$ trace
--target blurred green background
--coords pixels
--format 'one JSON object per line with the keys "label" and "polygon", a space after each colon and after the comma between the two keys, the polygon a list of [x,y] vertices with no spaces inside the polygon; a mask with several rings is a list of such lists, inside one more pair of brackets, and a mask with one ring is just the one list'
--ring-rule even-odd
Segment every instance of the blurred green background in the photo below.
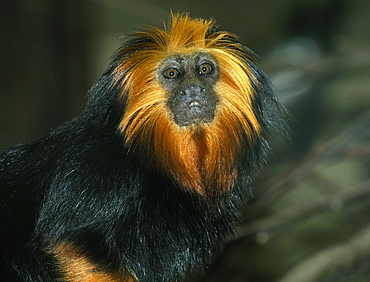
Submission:
{"label": "blurred green background", "polygon": [[217,258],[209,270],[194,281],[305,281],[370,281],[370,161],[370,0],[324,0],[320,1],[298,0],[223,1],[117,0],[34,0],[2,1],[0,11],[0,151],[16,143],[37,139],[64,121],[80,113],[86,101],[86,91],[107,67],[112,54],[123,42],[122,35],[132,32],[145,25],[161,26],[168,21],[170,12],[189,12],[192,17],[214,17],[221,29],[239,35],[243,43],[260,56],[259,64],[273,81],[277,95],[292,114],[290,125],[292,130],[291,141],[278,137],[274,138],[274,155],[256,184],[255,198],[245,216],[245,221],[222,254]]}

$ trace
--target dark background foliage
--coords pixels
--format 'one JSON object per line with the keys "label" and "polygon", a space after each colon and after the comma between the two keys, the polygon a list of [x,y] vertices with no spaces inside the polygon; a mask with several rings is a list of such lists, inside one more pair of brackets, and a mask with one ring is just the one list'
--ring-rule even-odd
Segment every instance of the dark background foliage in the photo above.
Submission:
{"label": "dark background foliage", "polygon": [[107,66],[111,55],[123,40],[121,36],[147,24],[159,26],[168,21],[170,12],[190,12],[191,16],[215,18],[221,29],[238,34],[243,42],[261,57],[260,64],[272,79],[278,96],[292,114],[292,142],[276,137],[274,141],[274,156],[256,184],[255,198],[236,237],[231,238],[227,248],[206,274],[196,281],[268,281],[280,279],[284,281],[370,281],[370,184],[369,180],[370,128],[370,2],[366,0],[326,0],[320,1],[300,0],[220,1],[202,0],[174,1],[134,0],[42,0],[34,1],[20,0],[0,2],[0,150],[14,144],[42,137],[49,129],[80,113],[86,101],[86,92]]}

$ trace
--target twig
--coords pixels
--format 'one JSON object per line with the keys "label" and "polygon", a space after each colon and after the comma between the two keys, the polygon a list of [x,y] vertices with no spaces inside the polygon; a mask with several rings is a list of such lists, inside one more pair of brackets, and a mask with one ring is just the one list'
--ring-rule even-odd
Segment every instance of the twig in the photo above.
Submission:
{"label": "twig", "polygon": [[245,236],[264,234],[263,238],[268,238],[272,235],[282,231],[282,230],[291,226],[298,222],[302,222],[302,221],[318,214],[330,210],[341,210],[344,208],[356,203],[360,203],[364,204],[370,200],[370,179],[368,179],[358,187],[354,188],[352,191],[329,199],[325,201],[321,201],[302,208],[288,211],[280,215],[274,216],[267,218],[255,220],[243,226],[236,230],[236,235],[233,239],[238,239]]}
{"label": "twig", "polygon": [[330,139],[320,143],[314,147],[303,162],[295,169],[287,173],[274,182],[269,188],[265,190],[261,197],[254,203],[248,214],[248,218],[256,218],[263,211],[281,197],[295,187],[294,184],[299,182],[305,177],[312,172],[313,168],[319,163],[325,160],[347,157],[362,156],[370,156],[370,147],[368,139],[370,136],[370,110],[359,116],[345,127],[345,129]]}
{"label": "twig", "polygon": [[317,253],[299,264],[285,275],[279,282],[290,282],[303,281],[307,282],[316,281],[338,281],[340,277],[342,279],[346,276],[368,274],[370,270],[370,226],[367,227],[354,236],[348,241],[345,243],[333,246]]}

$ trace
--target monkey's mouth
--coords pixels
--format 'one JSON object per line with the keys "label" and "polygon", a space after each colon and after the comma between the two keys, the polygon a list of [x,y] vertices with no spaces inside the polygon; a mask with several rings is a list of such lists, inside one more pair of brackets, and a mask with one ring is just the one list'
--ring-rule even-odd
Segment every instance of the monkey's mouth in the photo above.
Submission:
{"label": "monkey's mouth", "polygon": [[199,100],[192,100],[191,102],[185,103],[178,108],[180,110],[176,113],[174,113],[174,118],[176,123],[181,126],[187,126],[199,124],[207,123],[211,122],[214,118],[215,107],[208,103],[204,103]]}
{"label": "monkey's mouth", "polygon": [[202,117],[204,113],[203,114],[204,107],[201,103],[197,101],[192,101],[188,106],[189,117],[198,118],[198,117],[200,118]]}

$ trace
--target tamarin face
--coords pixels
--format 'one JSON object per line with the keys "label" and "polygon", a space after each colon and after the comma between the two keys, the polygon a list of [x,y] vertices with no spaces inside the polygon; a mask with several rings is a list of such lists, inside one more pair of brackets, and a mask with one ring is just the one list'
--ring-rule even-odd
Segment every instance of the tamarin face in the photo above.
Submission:
{"label": "tamarin face", "polygon": [[167,98],[167,103],[172,117],[177,125],[182,126],[186,126],[212,122],[214,118],[217,104],[217,96],[214,90],[214,87],[218,80],[219,76],[218,64],[215,58],[209,54],[202,52],[197,52],[188,54],[176,54],[163,61],[159,69],[158,78],[166,92]]}
{"label": "tamarin face", "polygon": [[[268,80],[255,63],[251,52],[239,42],[238,37],[230,33],[216,30],[212,20],[192,19],[186,15],[174,15],[169,26],[162,29],[151,27],[128,36],[127,42],[118,52],[114,62],[113,81],[120,89],[118,99],[124,101],[125,107],[118,129],[124,140],[124,145],[146,165],[168,176],[182,188],[206,196],[231,190],[238,179],[240,162],[248,157],[256,161],[254,148],[262,144],[261,137],[264,128],[262,110],[262,105],[272,97]],[[271,113],[266,113],[265,118],[269,117]]]}

